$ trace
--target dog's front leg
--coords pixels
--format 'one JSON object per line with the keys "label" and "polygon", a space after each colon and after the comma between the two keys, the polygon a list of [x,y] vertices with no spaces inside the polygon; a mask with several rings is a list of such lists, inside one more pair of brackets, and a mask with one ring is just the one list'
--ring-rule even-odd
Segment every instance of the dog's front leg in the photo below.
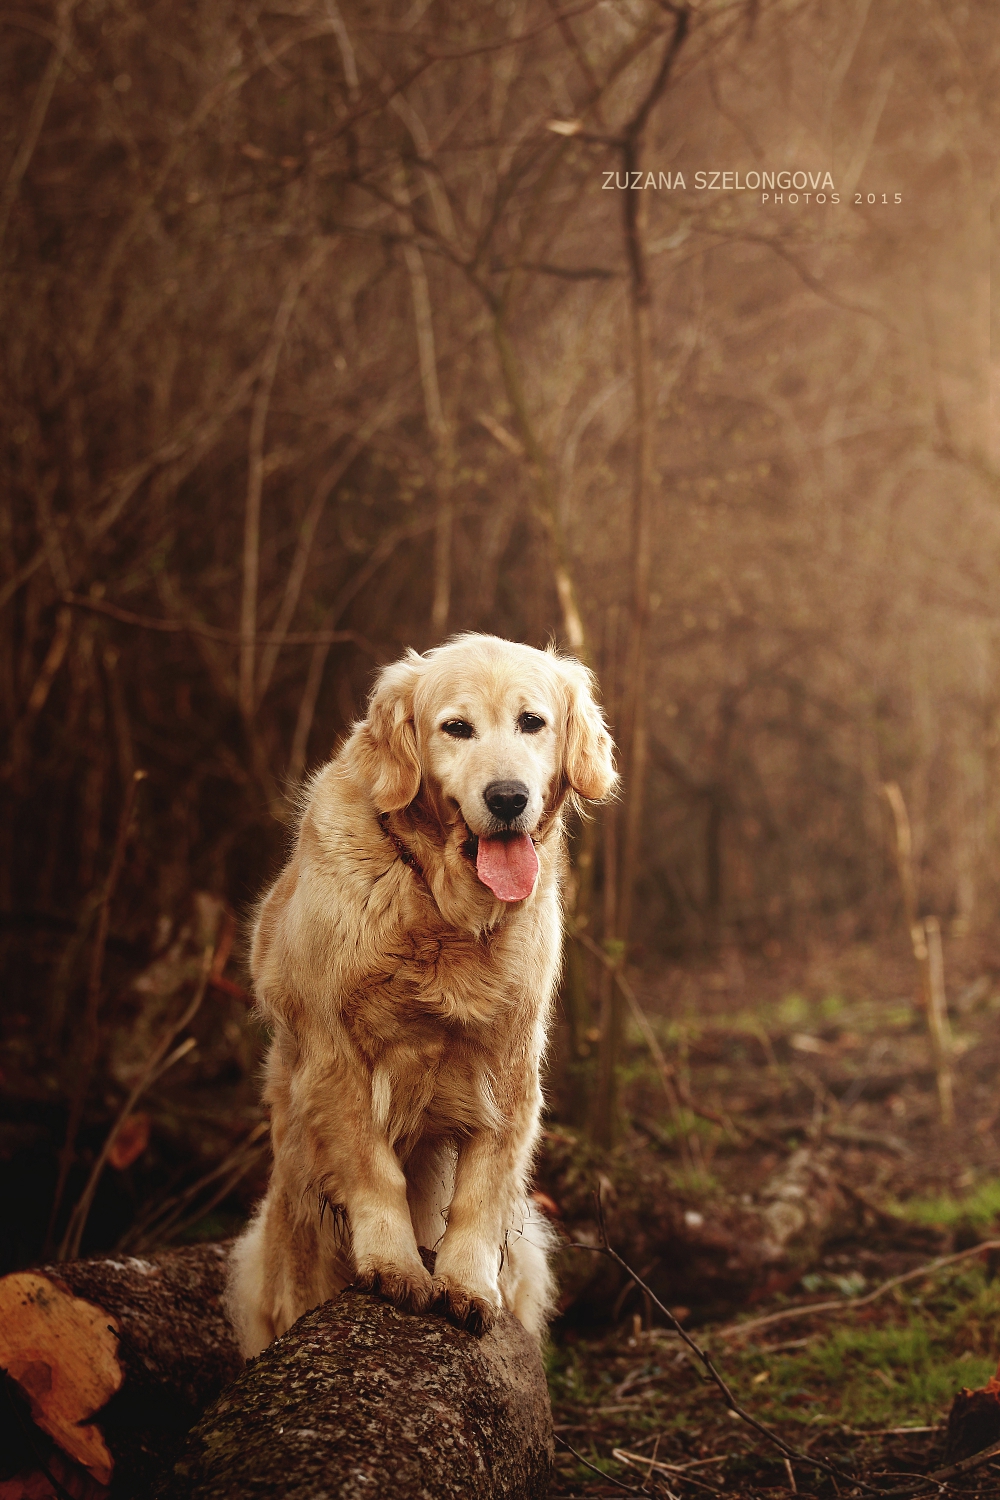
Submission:
{"label": "dog's front leg", "polygon": [[498,1280],[504,1252],[504,1236],[509,1226],[513,1206],[522,1191],[520,1161],[524,1153],[514,1132],[481,1129],[464,1142],[459,1151],[454,1195],[447,1216],[448,1226],[436,1260],[434,1287],[453,1319],[477,1334],[492,1328],[502,1308]]}
{"label": "dog's front leg", "polygon": [[431,1277],[420,1259],[407,1201],[407,1181],[393,1148],[373,1123],[366,1127],[371,1133],[358,1132],[351,1159],[339,1161],[334,1175],[347,1211],[357,1283],[378,1291],[398,1306],[420,1312],[428,1306],[434,1291]]}

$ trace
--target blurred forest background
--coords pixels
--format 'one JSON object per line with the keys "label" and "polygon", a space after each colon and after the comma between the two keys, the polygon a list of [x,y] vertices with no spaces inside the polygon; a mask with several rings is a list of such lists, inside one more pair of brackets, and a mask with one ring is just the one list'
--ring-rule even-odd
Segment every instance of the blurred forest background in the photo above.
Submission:
{"label": "blurred forest background", "polygon": [[[1000,815],[1000,506],[989,428],[990,196],[998,121],[993,6],[928,0],[581,0],[282,0],[32,0],[0,16],[0,467],[0,925],[4,970],[4,1173],[21,1209],[2,1234],[7,1266],[62,1247],[148,1244],[204,1214],[264,1161],[240,935],[246,913],[288,848],[296,785],[359,716],[378,664],[467,628],[575,650],[595,668],[619,748],[624,798],[574,830],[573,925],[552,1081],[555,1116],[613,1140],[627,1016],[615,972],[656,977],[702,962],[725,984],[814,943],[907,945],[884,783],[899,783],[910,814],[918,912],[936,912],[956,943],[990,931],[1000,903],[995,849]],[[761,202],[760,192],[697,190],[696,171],[831,173],[839,201]],[[684,174],[685,188],[605,188],[633,173]],[[107,1139],[124,1106],[147,1124]]]}

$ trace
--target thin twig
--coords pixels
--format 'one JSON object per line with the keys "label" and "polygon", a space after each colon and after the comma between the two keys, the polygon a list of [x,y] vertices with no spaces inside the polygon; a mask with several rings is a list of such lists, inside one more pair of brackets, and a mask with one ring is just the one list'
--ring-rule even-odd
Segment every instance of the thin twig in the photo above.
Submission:
{"label": "thin twig", "polygon": [[177,1236],[192,1219],[181,1220],[181,1216],[192,1201],[207,1187],[221,1177],[225,1178],[223,1185],[206,1203],[199,1206],[195,1218],[200,1218],[226,1196],[240,1179],[251,1169],[267,1146],[257,1144],[269,1128],[266,1121],[260,1121],[223,1160],[181,1192],[161,1203],[156,1204],[143,1220],[132,1226],[116,1247],[119,1251],[132,1246],[140,1248],[154,1241],[164,1241],[168,1235]]}
{"label": "thin twig", "polygon": [[64,605],[57,613],[55,630],[50,645],[29,696],[24,712],[13,728],[10,739],[11,748],[7,763],[0,768],[0,776],[18,773],[35,721],[44,707],[56,675],[65,657],[70,640],[72,621],[72,611]]}
{"label": "thin twig", "polygon": [[0,197],[0,245],[4,239],[11,212],[23,178],[36,148],[59,76],[72,43],[71,22],[76,0],[63,0],[57,10],[58,34],[34,99],[24,134],[11,166]]}
{"label": "thin twig", "polygon": [[948,1256],[938,1258],[909,1272],[891,1278],[869,1293],[857,1297],[834,1299],[819,1303],[797,1306],[745,1322],[726,1325],[712,1331],[712,1337],[733,1338],[782,1322],[828,1312],[855,1309],[869,1305],[898,1286],[928,1277],[947,1267],[982,1253],[1000,1249],[1000,1238],[981,1242],[975,1246]]}
{"label": "thin twig", "polygon": [[854,1475],[846,1468],[812,1456],[785,1442],[782,1438],[740,1406],[726,1381],[717,1369],[708,1352],[699,1346],[684,1329],[676,1318],[643,1280],[611,1246],[607,1232],[600,1192],[595,1197],[601,1240],[598,1246],[586,1245],[579,1242],[570,1242],[570,1247],[604,1255],[615,1262],[651,1300],[667,1320],[668,1324],[700,1362],[719,1391],[728,1409],[766,1440],[778,1449],[783,1456],[819,1469],[835,1478],[847,1479],[872,1494],[879,1493],[876,1488]]}
{"label": "thin twig", "polygon": [[266,647],[262,654],[256,691],[258,702],[262,701],[269,685],[281,646],[286,643],[292,618],[298,603],[316,532],[329,496],[356,458],[399,404],[399,392],[393,392],[348,442],[333,464],[320,479],[301,529],[274,628],[266,641],[260,634],[257,641]]}
{"label": "thin twig", "polygon": [[629,1493],[641,1494],[646,1492],[628,1485],[614,1476],[608,1474],[601,1470],[581,1454],[559,1434],[555,1433],[555,1441],[570,1452],[578,1461],[597,1474],[604,1480],[615,1485]]}
{"label": "thin twig", "polygon": [[614,1448],[611,1455],[621,1462],[648,1465],[651,1473],[653,1469],[681,1479],[686,1482],[705,1489],[714,1494],[723,1493],[719,1488],[698,1477],[692,1475],[687,1471],[696,1466],[725,1461],[728,1455],[694,1461],[694,1463],[680,1465],[667,1463],[654,1457],[650,1458],[624,1449]]}
{"label": "thin twig", "polygon": [[953,1048],[947,1016],[939,924],[936,917],[918,918],[917,882],[913,867],[912,832],[904,798],[897,782],[882,783],[882,791],[889,805],[894,821],[896,863],[903,899],[905,917],[918,970],[934,1060],[942,1123],[948,1128],[954,1125]]}
{"label": "thin twig", "polygon": [[198,1205],[196,1209],[184,1218],[175,1212],[159,1225],[156,1231],[156,1240],[161,1243],[169,1243],[181,1237],[194,1225],[205,1219],[218,1204],[228,1197],[235,1187],[259,1162],[267,1150],[267,1142],[247,1151],[229,1175],[209,1198]]}
{"label": "thin twig", "polygon": [[[291,784],[297,782],[304,771],[309,740],[328,652],[324,644],[318,641],[314,648],[299,706],[288,765],[288,777]],[[435,520],[424,520],[386,533],[372,551],[364,564],[355,571],[343,586],[324,617],[327,624],[331,624],[340,618],[350,602],[360,591],[401,541],[433,529]]]}
{"label": "thin twig", "polygon": [[[140,615],[104,601],[70,593],[63,596],[64,602],[75,607],[93,611],[141,629],[167,633],[200,635],[209,639],[236,645],[245,644],[245,638],[241,633],[191,620],[161,619]],[[377,660],[381,659],[379,651],[366,637],[354,630],[322,630],[309,632],[259,632],[255,638],[257,644],[300,645],[336,644],[346,642],[353,642]]]}
{"label": "thin twig", "polygon": [[212,964],[214,948],[210,945],[205,949],[200,977],[193,999],[175,1024],[169,1028],[151,1055],[107,1136],[79,1199],[71,1215],[57,1255],[59,1261],[76,1258],[97,1187],[115,1142],[143,1093],[158,1079],[193,1048],[196,1040],[189,1038],[167,1056],[168,1050],[175,1039],[188,1025],[200,1007],[204,997]]}
{"label": "thin twig", "polygon": [[174,1196],[156,1203],[147,1211],[145,1216],[132,1224],[115,1247],[119,1251],[139,1241],[146,1240],[153,1231],[158,1237],[165,1229],[204,1188],[232,1169],[268,1129],[267,1121],[260,1121],[226,1156],[206,1173]]}
{"label": "thin twig", "polygon": [[254,714],[258,596],[265,431],[271,395],[279,361],[293,311],[302,289],[336,243],[335,239],[321,242],[289,279],[275,315],[267,352],[252,406],[249,436],[247,489],[244,512],[243,568],[240,619],[242,637],[239,664],[239,705],[248,724]]}
{"label": "thin twig", "polygon": [[44,545],[18,570],[0,588],[0,610],[13,597],[21,587],[48,559],[48,550]]}
{"label": "thin twig", "polygon": [[128,785],[119,821],[112,861],[99,906],[97,928],[91,962],[83,1027],[84,1039],[76,1086],[71,1100],[66,1132],[46,1237],[46,1250],[51,1243],[68,1176],[74,1159],[76,1142],[92,1072],[96,1061],[100,1038],[98,1016],[105,950],[109,926],[111,901],[123,866],[138,785],[148,774],[143,770],[136,770]]}

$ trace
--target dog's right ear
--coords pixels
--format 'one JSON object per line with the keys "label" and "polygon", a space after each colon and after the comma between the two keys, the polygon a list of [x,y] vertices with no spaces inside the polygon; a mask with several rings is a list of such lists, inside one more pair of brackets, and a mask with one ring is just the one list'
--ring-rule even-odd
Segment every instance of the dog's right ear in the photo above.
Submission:
{"label": "dog's right ear", "polygon": [[580,662],[572,658],[557,658],[558,667],[567,692],[567,709],[564,754],[564,775],[569,787],[582,798],[592,801],[603,801],[614,791],[619,781],[613,758],[613,744],[602,713],[595,700],[593,674]]}
{"label": "dog's right ear", "polygon": [[383,668],[370,698],[366,719],[356,726],[347,750],[380,813],[405,809],[416,797],[420,789],[421,773],[414,723],[414,691],[423,661],[416,652],[410,652],[406,658]]}

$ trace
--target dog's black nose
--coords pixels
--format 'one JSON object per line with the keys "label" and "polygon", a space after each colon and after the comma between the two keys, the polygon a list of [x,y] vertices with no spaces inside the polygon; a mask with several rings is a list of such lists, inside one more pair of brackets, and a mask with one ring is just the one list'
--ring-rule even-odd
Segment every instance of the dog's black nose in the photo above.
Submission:
{"label": "dog's black nose", "polygon": [[510,823],[520,816],[527,805],[529,794],[528,786],[518,781],[497,781],[488,785],[483,794],[484,800],[491,813],[499,820]]}

